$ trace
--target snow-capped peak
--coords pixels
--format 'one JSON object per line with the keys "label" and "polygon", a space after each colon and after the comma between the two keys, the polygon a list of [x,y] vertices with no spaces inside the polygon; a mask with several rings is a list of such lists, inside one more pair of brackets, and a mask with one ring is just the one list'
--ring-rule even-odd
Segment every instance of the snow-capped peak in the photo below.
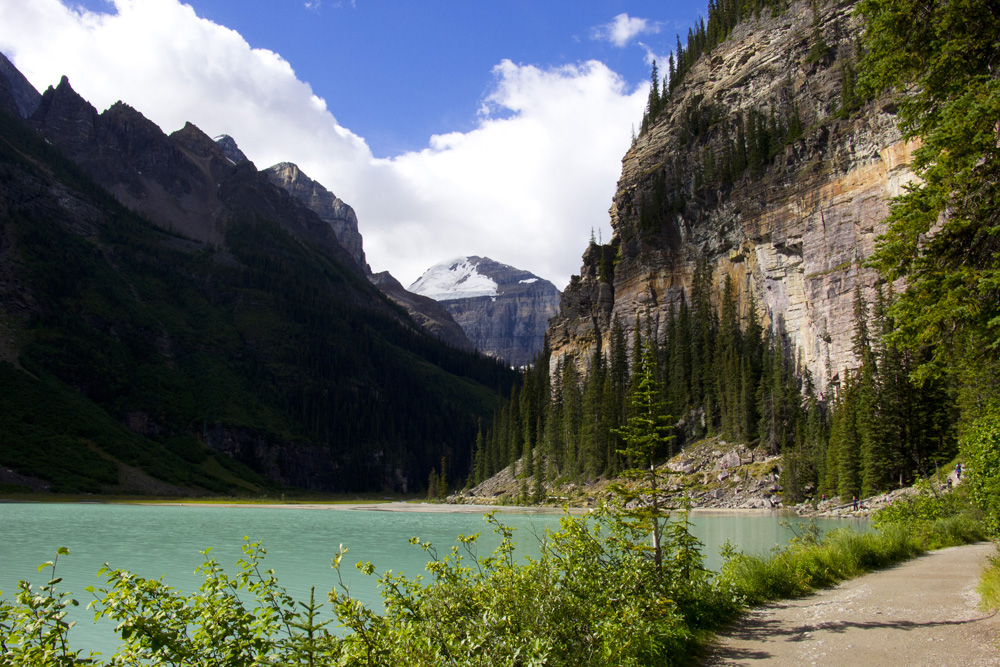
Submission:
{"label": "snow-capped peak", "polygon": [[434,265],[407,289],[410,291],[440,301],[465,298],[488,296],[495,297],[498,293],[498,283],[477,271],[478,257],[462,257]]}

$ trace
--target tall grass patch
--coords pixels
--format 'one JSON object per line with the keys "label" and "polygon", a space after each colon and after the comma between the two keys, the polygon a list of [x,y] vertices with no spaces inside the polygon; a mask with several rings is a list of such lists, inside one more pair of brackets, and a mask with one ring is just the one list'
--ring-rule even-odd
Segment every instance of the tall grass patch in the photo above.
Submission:
{"label": "tall grass patch", "polygon": [[860,532],[850,528],[834,530],[820,540],[814,527],[785,547],[776,548],[770,555],[758,556],[729,552],[722,574],[738,592],[744,603],[752,606],[776,599],[800,596],[853,577],[897,563],[922,552],[922,548],[902,526],[891,526],[876,532]]}
{"label": "tall grass patch", "polygon": [[977,591],[981,597],[980,606],[984,611],[995,611],[1000,610],[1000,553],[999,553],[990,558],[989,565],[984,569],[977,587]]}

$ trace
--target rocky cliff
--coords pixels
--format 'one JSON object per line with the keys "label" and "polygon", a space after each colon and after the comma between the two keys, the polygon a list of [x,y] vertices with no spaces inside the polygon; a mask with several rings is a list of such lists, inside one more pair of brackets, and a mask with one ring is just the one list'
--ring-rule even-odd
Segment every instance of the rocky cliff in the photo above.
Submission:
{"label": "rocky cliff", "polygon": [[[355,266],[388,298],[403,309],[422,330],[458,349],[471,350],[473,346],[461,328],[452,318],[448,311],[435,301],[408,291],[388,272],[372,273],[365,258],[362,236],[359,231],[356,213],[352,208],[318,182],[311,179],[293,163],[281,162],[261,172],[272,184],[286,192],[295,200],[313,212],[330,227],[339,242],[350,255]],[[233,139],[226,134],[216,138],[216,142],[226,156],[237,165],[248,161]]]}
{"label": "rocky cliff", "polygon": [[238,164],[250,161],[238,146],[237,142],[229,135],[223,134],[214,138],[214,140],[227,158],[231,160],[234,164]]}
{"label": "rocky cliff", "polygon": [[528,365],[542,349],[549,320],[557,314],[560,294],[553,284],[529,272],[496,262],[488,258],[471,256],[440,263],[429,269],[409,287],[410,291],[436,300],[442,304],[461,327],[476,349],[518,367]]}
{"label": "rocky cliff", "polygon": [[586,361],[600,339],[607,343],[612,318],[617,316],[628,330],[639,317],[656,331],[671,308],[689,290],[696,265],[703,260],[712,268],[716,295],[728,275],[738,288],[741,313],[745,318],[751,293],[766,321],[791,343],[821,390],[837,373],[856,364],[851,349],[853,292],[860,282],[868,297],[876,275],[862,264],[872,251],[890,200],[913,177],[906,167],[913,147],[901,142],[889,100],[859,102],[854,92],[859,24],[851,2],[799,2],[780,15],[744,19],[724,42],[700,57],[623,159],[622,173],[610,211],[614,237],[608,246],[591,245],[585,252],[580,276],[575,276],[563,296],[560,317],[550,326],[548,337],[555,359],[567,354]]}
{"label": "rocky cliff", "polygon": [[340,243],[349,253],[359,268],[370,274],[364,254],[362,237],[358,230],[358,220],[354,210],[322,185],[308,177],[294,163],[282,162],[266,169],[262,172],[272,183],[286,191],[294,198],[305,205],[314,212],[331,227]]}
{"label": "rocky cliff", "polygon": [[0,53],[0,108],[26,119],[37,109],[41,99],[41,95],[9,60],[4,54]]}
{"label": "rocky cliff", "polygon": [[465,350],[473,350],[474,346],[445,306],[431,298],[408,291],[389,272],[381,272],[371,276],[371,282],[388,297],[406,310],[418,325],[425,331],[454,347]]}

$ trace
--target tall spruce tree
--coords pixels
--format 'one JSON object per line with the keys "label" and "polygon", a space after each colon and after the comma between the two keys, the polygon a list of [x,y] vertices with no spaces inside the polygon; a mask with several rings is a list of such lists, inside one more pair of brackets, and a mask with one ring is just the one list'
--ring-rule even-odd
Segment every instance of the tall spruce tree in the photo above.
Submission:
{"label": "tall spruce tree", "polygon": [[665,413],[662,388],[656,380],[656,356],[652,346],[647,342],[643,346],[634,374],[637,378],[629,397],[628,417],[623,427],[616,431],[625,443],[621,453],[634,467],[623,472],[623,476],[637,483],[633,486],[618,484],[614,488],[626,505],[621,511],[628,520],[648,529],[651,537],[653,560],[658,573],[662,575],[663,550],[661,544],[663,525],[670,511],[664,504],[665,489],[664,474],[657,469],[656,461],[670,454],[669,444],[673,438],[671,431],[671,417]]}

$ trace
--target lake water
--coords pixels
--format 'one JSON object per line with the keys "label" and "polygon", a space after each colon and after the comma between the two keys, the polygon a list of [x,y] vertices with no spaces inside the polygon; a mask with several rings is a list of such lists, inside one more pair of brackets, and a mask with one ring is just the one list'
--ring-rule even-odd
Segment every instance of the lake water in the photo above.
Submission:
{"label": "lake water", "polygon": [[[72,555],[60,557],[56,574],[64,579],[60,589],[71,591],[81,604],[74,617],[79,623],[69,634],[74,649],[99,650],[108,659],[118,643],[108,627],[95,627],[83,608],[90,599],[85,587],[105,585],[96,575],[103,562],[152,579],[164,576],[165,584],[192,593],[201,583],[194,571],[204,560],[199,551],[212,547],[212,555],[232,574],[245,537],[262,542],[267,551],[263,566],[274,569],[282,586],[297,600],[306,601],[313,585],[321,602],[338,581],[329,563],[341,543],[349,549],[343,570],[353,595],[368,604],[379,605],[374,577],[363,577],[352,565],[360,560],[372,562],[379,573],[390,569],[411,576],[423,573],[426,555],[408,541],[415,536],[434,543],[440,554],[446,553],[458,535],[482,532],[479,554],[487,553],[500,541],[478,513],[459,512],[379,511],[377,504],[365,509],[319,509],[195,506],[150,506],[99,504],[48,504],[0,503],[0,589],[6,599],[16,593],[16,582],[22,578],[38,585],[48,580],[48,571],[39,574],[36,566],[55,557],[57,547],[66,546]],[[748,552],[763,553],[793,537],[777,513],[693,513],[695,535],[701,540],[709,569],[719,569],[718,547],[727,540]],[[502,521],[514,528],[520,554],[537,554],[538,538],[547,527],[558,528],[560,513],[498,513]],[[822,531],[854,523],[849,520],[818,520]]]}

